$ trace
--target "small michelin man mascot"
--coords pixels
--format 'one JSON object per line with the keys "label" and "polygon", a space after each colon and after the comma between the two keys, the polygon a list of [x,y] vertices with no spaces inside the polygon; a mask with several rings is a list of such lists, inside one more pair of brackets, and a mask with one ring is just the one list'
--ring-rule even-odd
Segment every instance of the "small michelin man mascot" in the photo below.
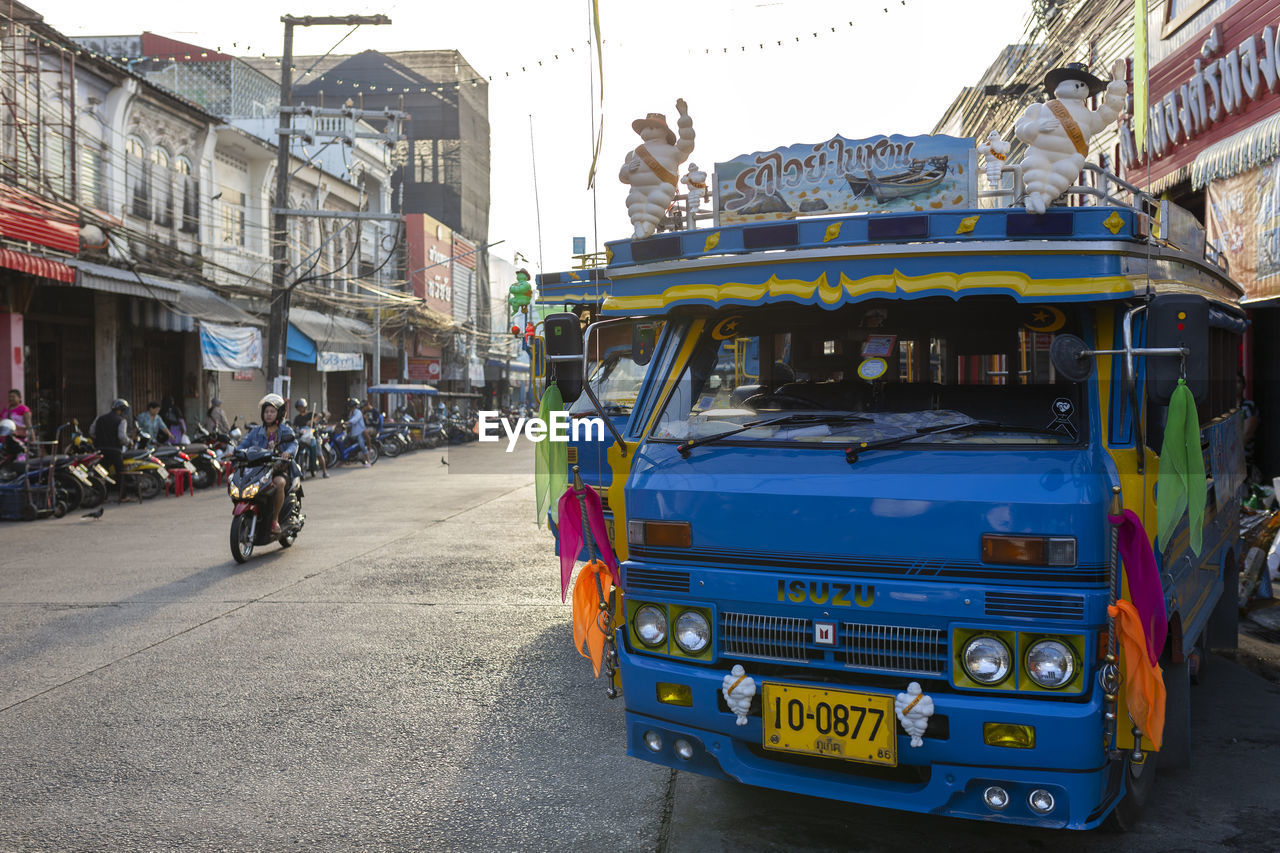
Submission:
{"label": "small michelin man mascot", "polygon": [[1002,166],[1012,147],[1008,141],[1003,140],[999,131],[992,130],[989,134],[987,139],[976,144],[977,149],[985,158],[985,172],[989,186],[993,188],[999,188],[1001,181],[1001,172]]}
{"label": "small michelin man mascot", "polygon": [[696,163],[691,162],[688,167],[688,171],[681,181],[687,188],[687,208],[690,218],[690,223],[692,227],[701,203],[705,199],[707,190],[707,173],[699,169]]}
{"label": "small michelin man mascot", "polygon": [[895,713],[907,734],[911,737],[910,747],[919,747],[923,745],[923,735],[927,728],[929,719],[934,713],[934,701],[922,692],[921,685],[917,682],[910,682],[906,692],[897,694],[894,704]]}
{"label": "small michelin man mascot", "polygon": [[728,706],[737,716],[736,724],[742,726],[748,723],[748,714],[757,688],[754,680],[745,674],[744,668],[740,665],[734,665],[730,673],[725,676],[722,683],[722,693]]}
{"label": "small michelin man mascot", "polygon": [[646,118],[634,120],[632,127],[641,137],[642,143],[627,155],[619,175],[620,181],[632,187],[627,199],[628,212],[634,228],[633,238],[639,239],[650,236],[656,232],[658,224],[674,200],[678,185],[677,173],[680,165],[689,157],[694,148],[695,133],[683,98],[677,101],[679,137],[668,127],[664,114],[649,113]]}
{"label": "small michelin man mascot", "polygon": [[[1128,89],[1121,60],[1112,71],[1115,78],[1106,83],[1091,74],[1083,63],[1071,63],[1047,72],[1045,79],[1046,90],[1052,97],[1048,102],[1030,104],[1015,124],[1015,135],[1029,146],[1021,165],[1026,194],[1025,205],[1028,212],[1040,214],[1075,181],[1083,166],[1088,152],[1088,140],[1118,118],[1124,106]],[[1086,99],[1105,90],[1105,99],[1096,111],[1089,109]]]}

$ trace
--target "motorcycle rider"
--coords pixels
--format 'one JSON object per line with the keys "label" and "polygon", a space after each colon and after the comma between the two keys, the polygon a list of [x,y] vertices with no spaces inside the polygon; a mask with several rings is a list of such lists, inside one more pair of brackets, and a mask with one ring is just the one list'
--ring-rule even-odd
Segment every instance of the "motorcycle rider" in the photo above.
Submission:
{"label": "motorcycle rider", "polygon": [[309,444],[315,457],[319,462],[322,478],[328,478],[326,462],[319,443],[314,431],[318,419],[316,413],[308,411],[308,401],[304,398],[299,398],[295,404],[297,412],[293,422],[293,427],[301,435],[301,430],[309,428],[313,430]]}
{"label": "motorcycle rider", "polygon": [[95,447],[102,454],[104,462],[114,471],[118,489],[118,503],[124,503],[134,499],[125,495],[125,483],[123,449],[128,445],[127,426],[128,401],[122,398],[118,398],[112,402],[111,410],[97,417],[89,429]]}
{"label": "motorcycle rider", "polygon": [[347,425],[349,439],[354,438],[361,450],[364,466],[370,467],[369,455],[365,439],[366,423],[360,407],[360,400],[353,398],[347,399],[348,414]]}
{"label": "motorcycle rider", "polygon": [[296,437],[291,427],[281,417],[286,402],[277,394],[269,393],[260,400],[261,423],[253,428],[239,444],[238,449],[261,448],[277,451],[288,463],[283,470],[275,473],[272,481],[275,488],[273,495],[274,507],[272,517],[271,534],[276,535],[281,533],[279,517],[284,505],[286,493],[294,480],[296,466],[291,460],[297,449]]}

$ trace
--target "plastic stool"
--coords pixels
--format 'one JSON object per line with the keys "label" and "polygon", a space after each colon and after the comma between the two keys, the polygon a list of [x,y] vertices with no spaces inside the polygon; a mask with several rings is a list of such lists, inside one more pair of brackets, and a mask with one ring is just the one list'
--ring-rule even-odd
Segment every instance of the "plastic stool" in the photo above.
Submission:
{"label": "plastic stool", "polygon": [[165,485],[166,494],[169,494],[172,487],[174,496],[181,496],[186,489],[194,496],[195,492],[193,481],[191,474],[187,469],[183,468],[175,469],[169,471],[170,476]]}

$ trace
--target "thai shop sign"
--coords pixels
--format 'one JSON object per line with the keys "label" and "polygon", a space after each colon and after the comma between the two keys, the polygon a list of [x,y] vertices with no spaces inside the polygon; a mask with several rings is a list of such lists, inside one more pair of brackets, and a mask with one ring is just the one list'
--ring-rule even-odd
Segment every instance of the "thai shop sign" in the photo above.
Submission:
{"label": "thai shop sign", "polygon": [[971,207],[977,202],[975,140],[941,135],[909,137],[894,135],[851,140],[838,136],[819,144],[800,144],[737,157],[715,165],[716,206],[719,223],[726,224],[824,214],[926,211]]}
{"label": "thai shop sign", "polygon": [[317,355],[317,370],[321,372],[356,371],[361,371],[364,367],[364,360],[363,353],[339,352],[330,352],[320,351]]}
{"label": "thai shop sign", "polygon": [[234,372],[263,367],[262,331],[254,327],[230,326],[202,322],[199,329],[200,334],[202,367],[207,370]]}
{"label": "thai shop sign", "polygon": [[1146,148],[1151,162],[1147,167],[1135,141],[1130,118],[1120,124],[1120,158],[1130,179],[1139,182],[1155,181],[1191,163],[1200,151],[1280,111],[1280,48],[1277,29],[1280,0],[1259,0],[1236,4],[1220,15],[1206,31],[1186,42],[1152,67],[1149,79],[1149,99]]}

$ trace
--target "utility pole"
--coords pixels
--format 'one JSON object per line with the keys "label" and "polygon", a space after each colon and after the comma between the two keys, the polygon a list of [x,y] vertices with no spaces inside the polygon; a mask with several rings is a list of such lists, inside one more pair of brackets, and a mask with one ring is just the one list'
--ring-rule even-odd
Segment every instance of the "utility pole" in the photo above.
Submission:
{"label": "utility pole", "polygon": [[293,31],[295,26],[346,25],[390,25],[391,19],[386,15],[310,16],[297,17],[286,14],[280,18],[285,27],[281,68],[280,116],[282,120],[279,130],[275,200],[272,230],[273,243],[272,298],[269,321],[266,371],[269,388],[274,391],[278,384],[276,380],[286,374],[286,348],[291,292],[285,281],[288,270],[288,196],[292,126],[292,87]]}

